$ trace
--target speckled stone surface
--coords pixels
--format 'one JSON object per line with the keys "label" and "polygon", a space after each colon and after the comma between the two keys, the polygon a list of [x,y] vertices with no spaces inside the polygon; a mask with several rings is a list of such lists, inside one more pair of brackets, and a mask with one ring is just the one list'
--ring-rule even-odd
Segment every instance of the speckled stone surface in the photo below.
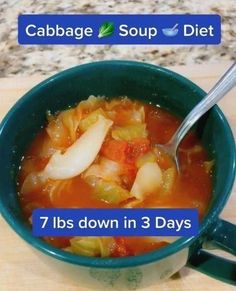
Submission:
{"label": "speckled stone surface", "polygon": [[[39,1],[15,0],[0,0],[0,77],[40,74],[50,75],[66,68],[80,64],[97,60],[118,59],[127,59],[144,61],[164,66],[177,65],[187,65],[197,63],[219,63],[217,62],[236,59],[236,0],[172,0],[168,1],[136,0],[131,1],[125,0],[106,0],[102,1],[98,0],[81,0],[77,1],[73,0],[43,0]],[[20,46],[17,42],[17,16],[21,13],[169,13],[216,13],[221,15],[222,19],[222,43],[217,46],[107,46]]]}

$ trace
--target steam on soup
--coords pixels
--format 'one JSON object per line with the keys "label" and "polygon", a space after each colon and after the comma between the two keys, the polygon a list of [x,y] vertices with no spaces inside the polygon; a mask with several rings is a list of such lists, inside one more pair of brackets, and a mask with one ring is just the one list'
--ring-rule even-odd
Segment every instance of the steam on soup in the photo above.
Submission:
{"label": "steam on soup", "polygon": [[[192,132],[188,134],[180,146],[179,153],[181,165],[181,174],[177,173],[175,165],[171,158],[155,145],[164,144],[169,140],[179,125],[180,120],[165,110],[155,106],[124,98],[110,100],[100,97],[91,96],[86,100],[81,102],[74,108],[65,110],[54,115],[48,114],[48,124],[33,141],[24,157],[20,168],[19,183],[20,200],[25,217],[30,221],[32,212],[35,208],[59,207],[64,208],[136,208],[143,207],[198,208],[200,219],[204,214],[210,201],[211,191],[211,170],[214,162],[208,160],[207,154],[196,135]],[[46,241],[55,246],[76,254],[80,254],[88,256],[119,257],[136,255],[163,247],[169,242],[166,238],[157,237],[44,237]]]}

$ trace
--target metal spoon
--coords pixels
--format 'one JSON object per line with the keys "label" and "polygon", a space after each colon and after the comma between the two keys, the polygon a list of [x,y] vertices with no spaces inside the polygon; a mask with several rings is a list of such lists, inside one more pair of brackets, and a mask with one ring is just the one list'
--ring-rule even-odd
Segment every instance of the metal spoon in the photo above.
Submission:
{"label": "metal spoon", "polygon": [[236,84],[236,62],[235,62],[209,92],[202,100],[202,101],[195,106],[186,117],[168,143],[164,145],[156,145],[161,149],[167,153],[173,158],[176,163],[177,169],[179,173],[180,167],[177,154],[177,150],[180,143],[183,139],[186,134],[190,129],[193,125],[196,122],[212,107],[232,89]]}

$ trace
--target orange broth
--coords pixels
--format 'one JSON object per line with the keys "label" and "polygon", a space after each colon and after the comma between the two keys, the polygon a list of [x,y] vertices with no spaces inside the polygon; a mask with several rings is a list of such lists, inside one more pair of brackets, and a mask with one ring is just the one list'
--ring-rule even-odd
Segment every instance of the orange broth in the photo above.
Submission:
{"label": "orange broth", "polygon": [[[64,150],[73,143],[68,130],[60,128],[61,124],[57,117],[49,116],[49,126],[58,131],[57,140],[52,140],[45,128],[39,133],[30,146],[25,155],[22,162],[18,181],[19,185],[20,201],[25,218],[29,219],[34,209],[39,208],[57,207],[62,208],[102,208],[123,207],[126,201],[116,205],[98,199],[94,196],[93,189],[83,178],[81,175],[71,178],[67,185],[62,190],[50,197],[49,193],[50,185],[40,187],[36,190],[28,193],[21,193],[21,187],[27,175],[33,172],[43,170],[50,158],[50,147],[58,149]],[[150,193],[142,202],[135,205],[134,207],[145,207],[198,208],[200,220],[205,213],[211,199],[212,183],[211,171],[206,170],[205,164],[208,160],[207,153],[197,136],[192,131],[185,138],[180,147],[179,154],[181,165],[181,174],[177,177],[170,193],[166,195],[154,193]],[[135,163],[136,159],[149,151],[157,144],[164,144],[169,140],[180,124],[181,120],[165,110],[155,106],[135,101],[135,107],[143,106],[145,113],[145,121],[148,134],[147,138],[140,138],[129,141],[117,140],[113,139],[109,132],[98,155],[117,162],[124,166],[124,172],[122,178],[122,185],[125,189],[130,190],[135,178],[138,169]],[[145,238],[141,237],[115,237],[115,246],[110,256],[117,257],[136,255],[157,249],[166,245],[166,242],[151,242]],[[114,121],[113,126],[125,126],[130,124],[130,113],[134,107],[134,101],[125,98],[117,101],[114,106],[111,106],[113,101],[107,101],[101,102],[99,108],[106,109],[112,107],[110,118]],[[163,171],[173,165],[173,161],[165,153],[159,152],[157,159],[157,163]],[[70,238],[56,238],[45,238],[46,241],[55,246],[61,248],[68,247]],[[90,111],[84,108],[81,114],[86,117]],[[80,130],[76,130],[76,139],[81,135]]]}

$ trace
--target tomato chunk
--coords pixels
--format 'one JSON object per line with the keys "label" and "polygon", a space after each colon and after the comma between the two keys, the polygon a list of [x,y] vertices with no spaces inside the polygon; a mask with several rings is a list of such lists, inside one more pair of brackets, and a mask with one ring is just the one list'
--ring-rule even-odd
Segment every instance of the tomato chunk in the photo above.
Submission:
{"label": "tomato chunk", "polygon": [[130,141],[126,150],[126,162],[129,163],[135,163],[136,159],[140,156],[144,154],[150,150],[150,142],[148,139],[144,138],[140,138],[138,139],[134,139],[131,143]]}
{"label": "tomato chunk", "polygon": [[127,141],[111,139],[107,141],[106,140],[102,147],[101,152],[101,154],[110,159],[114,161],[121,162],[125,162],[126,158],[126,151],[128,146],[128,142]]}
{"label": "tomato chunk", "polygon": [[116,243],[115,248],[112,254],[113,257],[122,257],[131,256],[133,255],[131,251],[128,247],[126,243],[124,238],[120,237],[115,237],[115,241]]}

